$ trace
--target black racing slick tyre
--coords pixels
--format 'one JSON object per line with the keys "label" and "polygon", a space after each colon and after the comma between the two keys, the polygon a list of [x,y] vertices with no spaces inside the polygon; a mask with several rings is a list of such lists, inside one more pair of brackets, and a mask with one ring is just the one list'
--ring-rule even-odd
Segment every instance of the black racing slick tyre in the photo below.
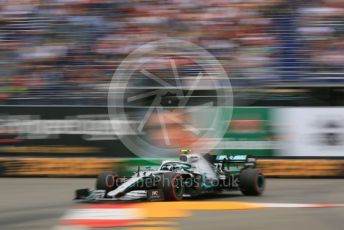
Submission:
{"label": "black racing slick tyre", "polygon": [[264,191],[265,187],[265,178],[261,171],[259,169],[253,168],[247,168],[242,170],[239,177],[240,185],[240,189],[243,194],[249,196],[257,196],[261,195]]}
{"label": "black racing slick tyre", "polygon": [[164,199],[167,201],[179,201],[183,199],[184,189],[183,179],[181,175],[181,174],[176,173],[172,172],[167,172],[169,173],[164,173],[161,178],[161,181],[160,186],[162,190],[164,195]]}
{"label": "black racing slick tyre", "polygon": [[113,190],[118,187],[119,183],[119,177],[116,173],[110,172],[105,172],[100,174],[99,174],[96,181],[96,186],[95,186],[97,190],[105,190],[106,192],[106,193]]}

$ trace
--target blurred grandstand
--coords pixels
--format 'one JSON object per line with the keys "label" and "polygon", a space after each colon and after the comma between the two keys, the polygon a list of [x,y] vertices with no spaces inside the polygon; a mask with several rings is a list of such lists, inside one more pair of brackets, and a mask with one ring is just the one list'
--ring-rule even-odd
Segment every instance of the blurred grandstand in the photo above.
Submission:
{"label": "blurred grandstand", "polygon": [[[0,5],[0,105],[106,105],[108,86],[119,63],[133,50],[143,44],[163,38],[167,36],[190,41],[203,47],[213,54],[223,65],[230,77],[235,95],[235,102],[240,105],[343,105],[344,83],[344,2],[340,0],[254,0],[158,0],[154,1],[98,0],[1,0]],[[187,68],[183,63],[179,63],[180,67]]]}

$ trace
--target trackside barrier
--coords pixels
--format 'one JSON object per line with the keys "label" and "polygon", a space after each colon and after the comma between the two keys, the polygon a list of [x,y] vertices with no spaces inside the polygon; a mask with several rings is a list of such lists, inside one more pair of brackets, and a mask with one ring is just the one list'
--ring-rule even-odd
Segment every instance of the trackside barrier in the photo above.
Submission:
{"label": "trackside barrier", "polygon": [[118,164],[118,160],[114,159],[85,158],[28,158],[27,158],[0,158],[0,176],[39,176],[62,177],[70,177],[89,176],[93,176],[97,174],[102,171],[108,171],[112,169],[114,165]]}
{"label": "trackside barrier", "polygon": [[267,160],[258,160],[258,167],[261,168],[265,175],[272,177],[296,177],[294,178],[301,177],[344,177],[344,160],[333,159],[329,160],[309,159],[310,160],[297,160],[275,159],[271,159]]}
{"label": "trackside barrier", "polygon": [[[129,176],[132,172],[137,170],[139,165],[143,170],[145,166],[154,166],[159,165],[161,159],[140,159],[100,158],[15,158],[7,157],[9,158],[0,158],[0,176],[32,176],[40,177],[44,176],[55,177],[93,177],[100,172],[114,170],[118,172],[122,175]],[[275,159],[261,159],[257,161],[258,165],[266,176],[271,177],[344,177],[344,160],[297,160]]]}

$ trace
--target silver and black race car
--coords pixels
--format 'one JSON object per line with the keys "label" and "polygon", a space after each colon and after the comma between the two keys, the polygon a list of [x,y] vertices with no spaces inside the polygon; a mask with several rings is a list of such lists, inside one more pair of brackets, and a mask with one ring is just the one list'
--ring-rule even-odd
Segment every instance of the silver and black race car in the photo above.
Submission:
{"label": "silver and black race car", "polygon": [[144,199],[152,201],[164,200],[171,201],[177,201],[181,200],[185,197],[195,197],[204,194],[214,194],[234,190],[239,190],[245,195],[250,195],[257,196],[263,193],[265,186],[265,180],[264,176],[260,170],[256,168],[256,159],[245,155],[215,155],[217,156],[194,154],[181,154],[179,161],[173,160],[163,161],[160,166],[156,169],[137,170],[131,178],[123,178],[112,172],[101,173],[98,177],[96,183],[96,189],[91,191],[88,189],[80,189],[76,191],[76,199],[89,201],[114,200],[127,200]]}

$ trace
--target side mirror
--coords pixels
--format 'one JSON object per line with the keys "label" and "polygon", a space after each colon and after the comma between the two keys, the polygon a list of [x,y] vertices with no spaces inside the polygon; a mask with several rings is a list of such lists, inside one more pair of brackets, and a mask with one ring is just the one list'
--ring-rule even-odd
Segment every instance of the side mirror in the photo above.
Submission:
{"label": "side mirror", "polygon": [[190,162],[198,162],[196,161],[200,160],[200,156],[193,156],[189,158]]}

